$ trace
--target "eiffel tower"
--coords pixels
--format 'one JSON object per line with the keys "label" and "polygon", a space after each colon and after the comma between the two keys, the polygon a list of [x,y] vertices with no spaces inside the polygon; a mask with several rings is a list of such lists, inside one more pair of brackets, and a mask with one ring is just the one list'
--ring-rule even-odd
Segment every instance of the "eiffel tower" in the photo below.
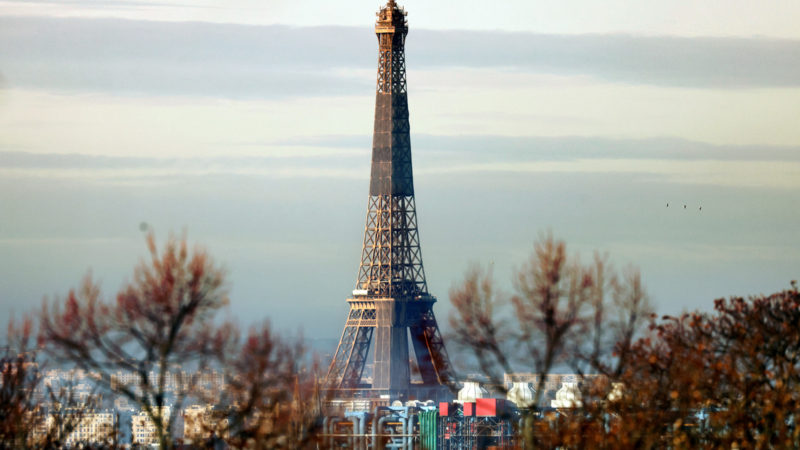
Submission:
{"label": "eiffel tower", "polygon": [[[456,380],[433,312],[434,297],[428,293],[422,260],[416,218],[411,156],[404,45],[408,29],[405,11],[391,0],[379,11],[375,29],[379,45],[379,57],[370,184],[363,248],[356,286],[352,298],[347,299],[350,309],[339,344],[328,371],[326,382],[334,398],[339,398],[444,399],[451,398],[449,387]],[[370,347],[374,343],[372,380],[363,375],[369,358]],[[409,338],[412,344],[417,368],[410,367]],[[421,382],[412,382],[411,375],[418,372]]]}

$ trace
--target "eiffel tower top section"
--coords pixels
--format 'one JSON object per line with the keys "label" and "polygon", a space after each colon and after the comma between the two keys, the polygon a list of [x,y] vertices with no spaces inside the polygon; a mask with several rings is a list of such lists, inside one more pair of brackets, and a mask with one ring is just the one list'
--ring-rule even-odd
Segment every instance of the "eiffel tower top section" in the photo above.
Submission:
{"label": "eiffel tower top section", "polygon": [[405,11],[392,0],[379,11],[375,29],[379,45],[379,57],[377,79],[369,200],[362,256],[356,289],[369,295],[390,297],[427,295],[427,290],[418,235],[414,196],[404,45],[408,29]]}
{"label": "eiffel tower top section", "polygon": [[370,193],[372,195],[413,195],[413,179],[411,166],[406,75],[404,44],[408,30],[405,11],[391,1],[377,13],[378,18],[375,29],[379,44],[379,61],[378,68]]}
{"label": "eiffel tower top section", "polygon": [[[376,13],[378,17],[375,30],[378,36],[381,49],[392,49],[397,43],[402,51],[405,37],[408,31],[405,10],[397,5],[393,0],[390,0],[386,6]],[[387,36],[385,39],[381,36]]]}

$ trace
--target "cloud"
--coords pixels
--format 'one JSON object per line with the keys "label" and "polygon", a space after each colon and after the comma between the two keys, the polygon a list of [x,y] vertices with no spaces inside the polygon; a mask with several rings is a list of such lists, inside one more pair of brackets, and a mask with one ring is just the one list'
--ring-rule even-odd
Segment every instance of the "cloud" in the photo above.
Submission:
{"label": "cloud", "polygon": [[297,161],[305,164],[313,157],[313,164],[329,165],[338,161],[347,161],[352,157],[367,157],[367,151],[340,150],[340,149],[302,147],[286,150],[272,148],[269,143],[247,143],[262,149],[261,155],[256,157],[250,156],[171,158],[116,156],[93,155],[70,153],[37,153],[17,151],[0,151],[0,168],[9,169],[104,169],[199,168],[221,166],[236,166],[247,167],[276,165],[276,160]]}
{"label": "cloud", "polygon": [[94,8],[108,8],[131,7],[137,8],[144,7],[174,7],[178,6],[188,8],[199,8],[199,5],[192,5],[187,3],[171,2],[138,1],[126,0],[2,0],[6,3],[51,5],[56,4],[64,4],[82,6],[88,6]]}
{"label": "cloud", "polygon": [[[634,174],[640,179],[684,185],[707,185],[750,188],[793,189],[800,188],[800,148],[761,146],[720,146],[678,139],[613,139],[594,137],[559,137],[446,136],[423,135],[413,137],[414,157],[418,175],[429,175],[506,174]],[[144,184],[173,183],[177,180],[213,176],[239,176],[276,179],[340,179],[359,180],[368,178],[369,139],[353,136],[319,136],[272,142],[246,144],[262,148],[264,156],[193,157],[181,158],[113,157],[75,154],[36,154],[21,152],[0,152],[0,174],[7,178],[42,178],[129,185]]]}
{"label": "cloud", "polygon": [[643,175],[640,180],[656,180],[676,184],[757,188],[796,189],[800,188],[800,163],[772,162],[698,160],[694,161],[677,160],[603,159],[580,159],[569,161],[542,161],[475,163],[457,164],[427,168],[417,172],[428,174],[465,173],[482,173],[493,172],[511,174],[554,174],[558,173],[605,174],[634,174]]}
{"label": "cloud", "polygon": [[[529,160],[546,161],[560,161],[582,159],[646,159],[744,161],[785,161],[800,162],[800,147],[760,145],[718,145],[676,138],[620,139],[600,137],[564,136],[555,137],[545,136],[454,135],[438,135],[415,133],[412,137],[412,145],[416,157],[454,159],[466,159],[478,161],[498,161],[509,162]],[[323,136],[301,137],[275,142],[284,145],[309,146],[313,145],[330,148],[370,147],[370,136]]]}
{"label": "cloud", "polygon": [[[375,80],[341,76],[334,72],[340,58],[347,67],[359,59],[358,52],[343,52],[334,48],[341,42],[357,42],[358,29],[319,28],[304,30],[281,26],[262,27],[197,23],[169,23],[107,19],[0,18],[0,61],[5,69],[10,86],[72,91],[95,91],[163,95],[191,95],[234,98],[282,98],[290,96],[339,95],[358,94],[371,89]],[[373,40],[360,39],[366,48]],[[372,61],[372,51],[361,53]]]}
{"label": "cloud", "polygon": [[[376,59],[375,41],[370,28],[259,26],[189,22],[173,23],[103,19],[0,17],[0,60],[9,86],[52,90],[89,91],[161,95],[196,95],[232,98],[272,98],[359,94],[372,89]],[[606,82],[682,87],[721,88],[800,87],[800,41],[762,38],[708,38],[660,37],[613,34],[581,35],[556,35],[502,32],[414,30],[407,42],[410,70],[469,67],[572,76],[583,76]]]}
{"label": "cloud", "polygon": [[544,34],[458,31],[422,31],[417,39],[426,44],[414,49],[413,39],[409,41],[409,51],[429,65],[483,67],[489,66],[564,75],[585,75],[612,82],[684,87],[722,88],[771,87],[800,86],[800,41],[751,37],[741,38],[646,36],[619,34],[553,35]]}
{"label": "cloud", "polygon": [[[7,178],[30,178],[61,179],[125,185],[171,183],[181,179],[215,176],[250,176],[272,178],[317,178],[362,179],[367,177],[368,152],[303,149],[288,153],[279,151],[269,157],[270,149],[264,148],[266,156],[256,157],[237,156],[225,157],[169,158],[135,157],[116,157],[75,154],[39,154],[24,152],[0,152],[0,174]],[[362,164],[353,164],[354,155],[359,155]]]}

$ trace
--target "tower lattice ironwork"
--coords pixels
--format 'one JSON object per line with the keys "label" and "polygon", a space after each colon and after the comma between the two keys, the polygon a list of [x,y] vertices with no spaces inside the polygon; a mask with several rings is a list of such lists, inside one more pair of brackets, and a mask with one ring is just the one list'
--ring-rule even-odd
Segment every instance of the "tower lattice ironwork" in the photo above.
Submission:
{"label": "tower lattice ironwork", "polygon": [[[354,296],[347,300],[350,308],[339,344],[328,371],[327,384],[338,398],[389,396],[393,398],[441,398],[449,395],[448,387],[454,380],[454,374],[433,311],[434,297],[428,293],[422,259],[416,218],[410,141],[404,44],[408,29],[405,11],[391,0],[379,11],[375,29],[379,44],[379,56],[370,185],[362,254]],[[409,339],[412,344],[421,382],[411,382]],[[371,380],[365,374],[371,343],[374,343],[374,361]]]}

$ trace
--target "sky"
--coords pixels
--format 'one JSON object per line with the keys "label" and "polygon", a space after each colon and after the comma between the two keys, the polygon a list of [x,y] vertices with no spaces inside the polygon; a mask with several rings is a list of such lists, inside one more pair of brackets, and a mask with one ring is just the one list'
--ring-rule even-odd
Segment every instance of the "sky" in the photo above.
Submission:
{"label": "sky", "polygon": [[[776,292],[800,276],[800,54],[800,3],[780,0],[503,1],[400,1],[410,14],[406,54],[418,221],[429,290],[440,299],[434,311],[446,331],[449,312],[448,292],[473,262],[491,265],[498,280],[507,285],[545,232],[566,241],[569,251],[588,261],[594,252],[607,253],[615,267],[638,266],[655,309],[663,315],[713,307],[713,298]],[[37,310],[43,297],[64,296],[90,270],[109,299],[132,274],[133,267],[146,253],[141,225],[152,227],[162,242],[172,232],[202,246],[227,270],[231,297],[230,316],[244,324],[265,319],[311,338],[339,339],[357,273],[366,211],[377,57],[373,25],[380,2],[303,0],[154,1],[136,0],[0,1],[0,320]]]}

